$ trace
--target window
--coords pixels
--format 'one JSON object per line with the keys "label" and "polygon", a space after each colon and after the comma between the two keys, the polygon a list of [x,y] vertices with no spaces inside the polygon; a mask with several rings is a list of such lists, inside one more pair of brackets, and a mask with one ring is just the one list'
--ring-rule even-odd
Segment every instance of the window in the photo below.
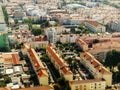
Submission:
{"label": "window", "polygon": [[78,86],[75,86],[75,90],[78,90]]}

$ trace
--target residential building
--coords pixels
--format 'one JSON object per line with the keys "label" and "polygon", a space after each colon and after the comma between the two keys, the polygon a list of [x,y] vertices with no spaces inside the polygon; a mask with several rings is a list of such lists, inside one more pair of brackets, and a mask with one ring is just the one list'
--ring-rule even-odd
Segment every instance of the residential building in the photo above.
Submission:
{"label": "residential building", "polygon": [[[0,69],[2,74],[14,74],[14,73],[18,74],[23,73],[23,71],[21,67],[22,65],[20,62],[20,58],[18,54],[18,52],[13,52],[9,53],[1,53],[0,58]],[[16,66],[13,65],[18,65]],[[17,69],[16,70],[16,68],[17,68]]]}
{"label": "residential building", "polygon": [[120,22],[118,21],[114,22],[112,22],[108,24],[108,27],[111,31],[116,32],[120,32]]}
{"label": "residential building", "polygon": [[54,43],[55,45],[56,41],[56,32],[55,28],[51,28],[47,31],[46,32],[47,38],[50,43]]}
{"label": "residential building", "polygon": [[93,79],[91,80],[82,80],[74,81],[70,81],[69,84],[71,88],[71,90],[105,90],[106,84],[105,80],[99,79]]}
{"label": "residential building", "polygon": [[55,49],[54,45],[50,44],[50,46],[49,44],[46,50],[46,51],[48,55],[51,60],[51,61],[55,67],[59,72],[61,76],[62,76],[67,80],[72,81],[73,79],[73,74],[69,68],[67,63],[61,58],[63,57],[59,57],[61,56],[55,51]]}
{"label": "residential building", "polygon": [[66,30],[67,29],[62,26],[58,26],[56,27],[50,27],[45,29],[44,31],[46,35],[47,35],[47,34],[51,28],[54,28],[56,32],[57,35],[64,33]]}
{"label": "residential building", "polygon": [[33,36],[30,30],[22,28],[24,29],[20,30],[22,29],[18,30],[12,30],[12,34],[10,35],[8,35],[8,37],[10,45],[13,45],[17,43],[18,44],[20,44],[24,42],[29,42],[34,41],[34,34]]}
{"label": "residential building", "polygon": [[21,77],[23,83],[25,84],[30,83],[30,75],[24,74],[22,74]]}
{"label": "residential building", "polygon": [[17,90],[54,90],[53,87],[46,85],[41,85],[43,86],[32,87],[19,89]]}
{"label": "residential building", "polygon": [[80,36],[76,34],[60,34],[62,35],[57,35],[57,41],[60,41],[62,43],[67,43],[65,42],[71,43],[75,43],[76,39]]}
{"label": "residential building", "polygon": [[43,86],[32,87],[24,88],[16,89],[12,89],[9,87],[0,88],[0,90],[54,90],[52,86],[46,85],[41,85]]}
{"label": "residential building", "polygon": [[48,45],[48,41],[38,41],[34,42],[29,42],[25,43],[26,45],[30,47],[35,49],[38,48],[38,49],[42,48],[46,49]]}
{"label": "residential building", "polygon": [[98,61],[93,57],[95,56],[93,56],[88,52],[84,52],[80,53],[80,55],[82,60],[79,61],[91,72],[94,77],[94,78],[99,79],[103,79],[101,78],[105,79],[106,83],[106,85],[111,86],[112,84],[112,73],[108,70]]}
{"label": "residential building", "polygon": [[86,42],[85,42],[81,39],[77,38],[76,40],[76,44],[84,51],[87,51],[88,50],[88,46]]}
{"label": "residential building", "polygon": [[48,77],[49,77],[47,71],[47,70],[42,63],[38,56],[36,52],[33,48],[29,48],[28,50],[27,48],[28,57],[29,57],[31,62],[38,77],[38,78],[40,85],[48,85],[48,80],[49,82]]}
{"label": "residential building", "polygon": [[86,21],[85,24],[91,31],[96,32],[105,32],[106,30],[105,26],[102,25],[95,21]]}

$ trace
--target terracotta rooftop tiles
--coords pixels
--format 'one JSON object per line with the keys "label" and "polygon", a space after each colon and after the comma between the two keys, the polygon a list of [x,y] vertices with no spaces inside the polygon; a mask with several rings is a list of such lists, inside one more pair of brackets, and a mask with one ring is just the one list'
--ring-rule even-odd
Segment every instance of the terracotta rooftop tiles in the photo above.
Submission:
{"label": "terracotta rooftop tiles", "polygon": [[87,21],[87,23],[95,27],[102,26],[102,25],[97,22],[93,21]]}
{"label": "terracotta rooftop tiles", "polygon": [[84,41],[80,39],[76,39],[76,42],[81,45],[87,45],[85,41],[84,43]]}
{"label": "terracotta rooftop tiles", "polygon": [[28,88],[18,89],[16,90],[55,90],[50,86],[46,86],[48,85],[44,86],[32,87]]}
{"label": "terracotta rooftop tiles", "polygon": [[30,56],[32,63],[33,63],[36,70],[39,76],[40,77],[44,76],[48,76],[47,72],[46,72],[45,68],[40,60],[37,55],[37,54],[34,49],[30,48],[29,50],[28,48],[28,52]]}
{"label": "terracotta rooftop tiles", "polygon": [[49,45],[47,48],[47,50],[54,59],[59,66],[59,67],[63,67],[60,69],[62,70],[64,74],[72,74],[72,73],[66,65],[64,61],[63,63],[62,57],[61,59],[59,56],[52,47],[52,45]]}
{"label": "terracotta rooftop tiles", "polygon": [[4,58],[4,63],[13,63],[15,65],[16,64],[20,64],[20,58],[18,54],[19,53],[6,53],[8,54],[5,53],[3,54],[2,55],[3,60]]}
{"label": "terracotta rooftop tiles", "polygon": [[12,54],[13,62],[15,64],[20,64],[20,60],[19,62],[20,59],[18,55],[19,54]]}
{"label": "terracotta rooftop tiles", "polygon": [[85,58],[87,58],[85,59],[91,63],[92,66],[93,64],[93,66],[96,70],[102,74],[111,74],[111,72],[109,71],[99,62],[89,53],[87,52],[83,52],[85,53],[81,53],[81,56]]}

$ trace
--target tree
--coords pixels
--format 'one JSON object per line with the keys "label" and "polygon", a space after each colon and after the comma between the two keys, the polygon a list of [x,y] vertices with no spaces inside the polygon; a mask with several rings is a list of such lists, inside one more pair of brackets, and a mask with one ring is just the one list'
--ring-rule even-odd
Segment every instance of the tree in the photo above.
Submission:
{"label": "tree", "polygon": [[120,61],[119,62],[120,58],[120,52],[115,50],[111,50],[113,51],[108,51],[106,55],[105,64],[106,66],[110,67],[111,70],[114,69],[115,65],[116,67],[117,65]]}
{"label": "tree", "polygon": [[70,57],[66,59],[68,64],[71,66],[72,64],[73,58]]}
{"label": "tree", "polygon": [[40,35],[42,32],[41,28],[37,26],[33,26],[35,27],[32,27],[32,33],[36,36]]}
{"label": "tree", "polygon": [[32,29],[32,20],[30,19],[24,19],[23,22],[23,24],[27,24],[28,25],[30,30]]}
{"label": "tree", "polygon": [[65,84],[65,79],[61,77],[60,79],[59,77],[57,81],[60,86],[64,86]]}
{"label": "tree", "polygon": [[50,27],[51,26],[49,22],[50,21],[45,21],[45,22],[41,24],[41,28]]}
{"label": "tree", "polygon": [[45,55],[42,55],[41,60],[45,62],[49,62],[50,60],[47,54],[43,54]]}
{"label": "tree", "polygon": [[7,75],[2,76],[4,77],[4,80],[6,84],[10,83],[11,82],[11,78]]}
{"label": "tree", "polygon": [[120,73],[120,63],[118,63],[117,67]]}
{"label": "tree", "polygon": [[14,19],[15,24],[17,24],[18,23],[18,19]]}

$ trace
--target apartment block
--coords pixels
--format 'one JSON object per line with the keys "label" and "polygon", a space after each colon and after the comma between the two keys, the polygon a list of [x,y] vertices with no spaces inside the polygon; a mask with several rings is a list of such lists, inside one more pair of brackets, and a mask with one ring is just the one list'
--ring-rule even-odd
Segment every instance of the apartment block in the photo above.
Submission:
{"label": "apartment block", "polygon": [[69,84],[71,88],[71,90],[105,90],[106,84],[105,80],[99,79],[93,79],[91,80],[82,80],[74,81],[70,81]]}
{"label": "apartment block", "polygon": [[80,62],[91,72],[94,77],[94,78],[99,79],[103,78],[104,80],[105,78],[106,84],[106,85],[111,86],[112,84],[112,73],[108,70],[98,61],[93,57],[95,56],[93,56],[88,52],[84,52],[80,53],[81,58]]}
{"label": "apartment block", "polygon": [[47,70],[43,65],[38,56],[36,52],[33,48],[29,48],[28,51],[27,49],[28,55],[33,66],[36,73],[37,74],[40,85],[48,85],[48,76],[49,78],[47,71]]}
{"label": "apartment block", "polygon": [[45,48],[43,49],[47,48],[48,44],[48,41],[37,41],[33,42],[29,42],[25,43],[27,45],[32,48],[36,49],[36,48],[40,49],[38,48]]}
{"label": "apartment block", "polygon": [[95,21],[86,21],[85,24],[91,31],[96,32],[105,32],[106,30],[105,26],[102,25]]}
{"label": "apartment block", "polygon": [[73,74],[69,68],[67,64],[62,58],[62,56],[61,58],[55,50],[55,47],[51,44],[47,47],[46,51],[51,60],[51,61],[55,67],[55,68],[59,70],[60,75],[62,76],[67,80],[72,81],[73,79]]}
{"label": "apartment block", "polygon": [[81,39],[77,38],[76,40],[76,44],[84,51],[87,51],[88,50],[88,46],[86,42],[85,42]]}

